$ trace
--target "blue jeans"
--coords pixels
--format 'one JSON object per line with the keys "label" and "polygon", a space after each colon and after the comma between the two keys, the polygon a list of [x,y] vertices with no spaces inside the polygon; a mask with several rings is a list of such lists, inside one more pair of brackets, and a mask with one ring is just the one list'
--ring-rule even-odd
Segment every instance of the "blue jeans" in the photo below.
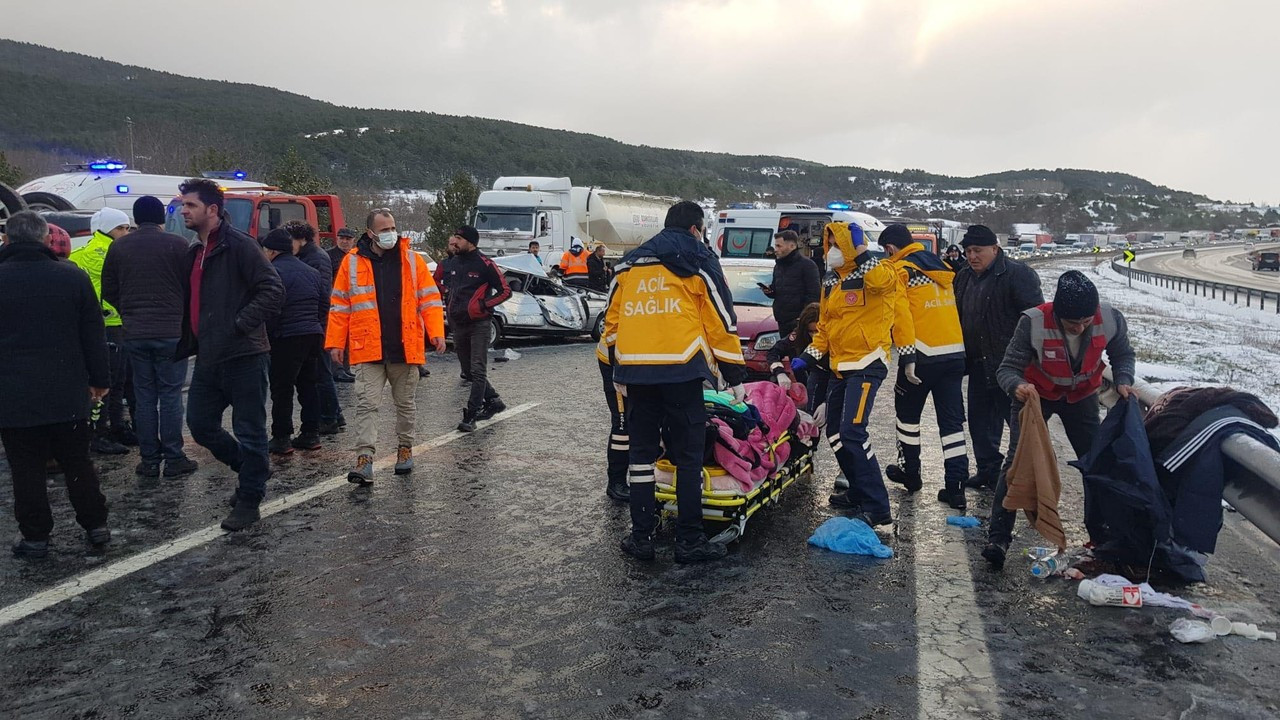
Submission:
{"label": "blue jeans", "polygon": [[[268,455],[267,410],[269,357],[266,352],[210,364],[201,362],[198,354],[188,395],[187,422],[195,441],[210,451],[216,459],[239,473],[238,497],[251,502],[260,502],[265,494],[266,482],[270,475]],[[222,428],[223,414],[229,405],[232,410],[232,427],[234,437]]]}
{"label": "blue jeans", "polygon": [[137,405],[134,418],[141,459],[149,462],[170,461],[184,459],[183,446],[183,402],[182,389],[185,382],[188,365],[187,360],[174,361],[178,338],[166,339],[125,340],[125,349],[129,356]]}

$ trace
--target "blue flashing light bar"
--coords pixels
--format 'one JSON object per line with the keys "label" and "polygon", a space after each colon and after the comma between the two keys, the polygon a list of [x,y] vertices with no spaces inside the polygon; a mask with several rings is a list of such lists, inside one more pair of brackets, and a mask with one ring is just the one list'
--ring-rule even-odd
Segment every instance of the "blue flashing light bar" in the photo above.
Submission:
{"label": "blue flashing light bar", "polygon": [[89,170],[97,172],[119,172],[126,169],[127,165],[122,162],[113,160],[105,160],[89,163]]}
{"label": "blue flashing light bar", "polygon": [[116,193],[124,195],[129,193],[129,186],[127,185],[121,184],[116,186]]}
{"label": "blue flashing light bar", "polygon": [[843,202],[831,202],[826,205],[826,209],[838,211],[846,211],[851,209],[851,204]]}
{"label": "blue flashing light bar", "polygon": [[236,170],[233,174],[234,180],[245,180],[247,176],[246,172],[240,170]]}

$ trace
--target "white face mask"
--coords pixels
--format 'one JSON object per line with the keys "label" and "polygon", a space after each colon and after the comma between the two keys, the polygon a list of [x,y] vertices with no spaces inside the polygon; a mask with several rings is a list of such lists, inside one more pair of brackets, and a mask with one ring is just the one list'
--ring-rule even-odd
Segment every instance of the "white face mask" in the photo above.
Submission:
{"label": "white face mask", "polygon": [[826,256],[826,260],[828,268],[833,270],[837,270],[845,264],[845,259],[842,252],[838,247],[833,245],[828,251]]}
{"label": "white face mask", "polygon": [[377,234],[376,241],[378,247],[384,250],[388,250],[395,247],[399,239],[398,234],[394,231],[387,231]]}

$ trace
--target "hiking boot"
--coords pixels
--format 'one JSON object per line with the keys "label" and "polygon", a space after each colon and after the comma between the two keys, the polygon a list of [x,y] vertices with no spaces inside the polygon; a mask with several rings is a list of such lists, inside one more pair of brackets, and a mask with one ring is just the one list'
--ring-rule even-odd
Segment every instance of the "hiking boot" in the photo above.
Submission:
{"label": "hiking boot", "polygon": [[675,544],[675,561],[682,564],[711,561],[723,558],[727,555],[727,547],[719,543],[712,543],[704,537],[693,543],[677,540]]}
{"label": "hiking boot", "polygon": [[476,413],[475,419],[478,421],[487,420],[504,411],[506,406],[501,399],[496,397],[485,402],[480,411]]}
{"label": "hiking boot", "polygon": [[164,476],[169,478],[183,476],[191,474],[197,470],[199,466],[198,462],[185,457],[164,461]]}
{"label": "hiking boot", "polygon": [[849,487],[849,483],[846,477],[841,473],[835,478],[834,485],[835,491],[842,492],[847,491]]}
{"label": "hiking boot", "polygon": [[656,556],[654,544],[651,538],[646,538],[638,539],[634,535],[629,533],[622,540],[620,544],[621,549],[626,553],[639,560],[646,561],[653,561]]}
{"label": "hiking boot", "polygon": [[161,475],[161,466],[159,462],[155,461],[141,460],[135,468],[135,474],[142,477],[157,478]]}
{"label": "hiking boot", "polygon": [[608,483],[606,490],[606,495],[610,498],[618,502],[623,503],[629,502],[630,496],[629,484],[628,486],[625,481],[620,483]]}
{"label": "hiking boot", "polygon": [[338,422],[334,421],[335,422],[321,423],[318,428],[318,434],[329,436],[338,434],[343,431],[343,427]]}
{"label": "hiking boot", "polygon": [[87,542],[92,546],[99,547],[107,544],[111,542],[111,533],[109,528],[105,525],[100,527],[90,529],[86,531]]}
{"label": "hiking boot", "polygon": [[112,440],[104,434],[95,434],[90,443],[90,450],[95,453],[107,455],[119,455],[128,454],[129,449],[123,445]]}
{"label": "hiking boot", "polygon": [[238,499],[237,503],[228,515],[221,523],[222,529],[233,532],[245,529],[260,520],[259,503],[242,499]]}
{"label": "hiking boot", "polygon": [[320,449],[322,446],[317,432],[308,432],[306,433],[301,433],[290,442],[291,446],[296,449],[311,451]]}
{"label": "hiking boot", "polygon": [[950,508],[965,511],[967,507],[964,488],[962,486],[955,488],[943,488],[938,491],[937,499],[940,502],[946,503]]}
{"label": "hiking boot", "polygon": [[335,382],[346,383],[355,383],[355,375],[346,371],[341,372],[335,372],[333,375]]}
{"label": "hiking boot", "polygon": [[861,504],[851,499],[846,491],[830,495],[828,501],[830,506],[834,509],[846,512],[862,512],[862,508]]}
{"label": "hiking boot", "polygon": [[48,552],[48,540],[29,540],[21,537],[12,547],[12,552],[15,557],[38,558],[43,558],[47,556]]}
{"label": "hiking boot", "polygon": [[136,433],[130,424],[126,423],[123,425],[112,427],[109,434],[111,439],[122,445],[135,448],[138,444],[138,439]]}
{"label": "hiking boot", "polygon": [[371,455],[365,455],[363,454],[358,456],[357,462],[355,466],[348,474],[348,482],[364,485],[372,484],[373,478],[373,459]]}
{"label": "hiking boot", "polygon": [[418,374],[420,379],[430,376],[430,371],[425,364],[418,366]]}
{"label": "hiking boot", "polygon": [[996,483],[994,479],[983,478],[982,476],[974,475],[965,481],[964,485],[966,488],[977,489],[993,489]]}
{"label": "hiking boot", "polygon": [[890,464],[885,469],[885,474],[888,479],[893,482],[904,486],[908,493],[913,493],[917,492],[922,488],[923,484],[919,475],[911,475],[895,464]]}
{"label": "hiking boot", "polygon": [[458,431],[469,433],[475,431],[476,427],[476,415],[469,410],[463,410],[463,418],[457,427]]}
{"label": "hiking boot", "polygon": [[399,475],[404,475],[410,473],[414,467],[414,462],[411,448],[406,446],[399,446],[397,453],[397,459],[394,466],[394,474]]}
{"label": "hiking boot", "polygon": [[1007,545],[1003,545],[996,543],[988,543],[981,552],[982,557],[987,560],[992,570],[998,571],[1002,570],[1005,563],[1007,552]]}

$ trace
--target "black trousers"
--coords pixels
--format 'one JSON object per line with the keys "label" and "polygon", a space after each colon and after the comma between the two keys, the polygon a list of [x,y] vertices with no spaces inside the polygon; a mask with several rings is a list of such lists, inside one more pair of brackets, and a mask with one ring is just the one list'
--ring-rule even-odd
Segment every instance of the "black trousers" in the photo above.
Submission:
{"label": "black trousers", "polygon": [[14,498],[14,512],[21,534],[25,539],[37,541],[47,540],[54,525],[47,492],[46,467],[49,458],[56,460],[64,472],[69,496],[78,523],[86,530],[104,526],[108,516],[106,501],[100,490],[98,476],[88,453],[92,430],[88,421],[75,421],[35,427],[0,429],[0,435],[11,470]]}
{"label": "black trousers", "polygon": [[[1074,453],[1077,459],[1090,451],[1093,439],[1100,424],[1098,395],[1096,393],[1075,403],[1069,403],[1064,400],[1041,400],[1041,409],[1046,422],[1055,415],[1060,418]],[[1003,501],[1007,493],[1006,474],[1016,453],[1020,432],[1019,416],[1024,404],[1015,400],[1011,403],[1010,443],[1007,459],[1001,469],[992,506],[989,530],[989,541],[1007,547],[1011,541],[1017,513],[1003,508]]]}
{"label": "black trousers", "polygon": [[611,365],[598,360],[599,369],[602,377],[604,393],[611,417],[610,437],[607,452],[607,477],[609,486],[625,485],[627,481],[627,470],[629,462],[629,450],[630,444],[626,419],[627,399],[619,394],[613,384]]}
{"label": "black trousers", "polygon": [[269,378],[272,403],[272,418],[271,437],[276,438],[289,438],[293,431],[293,397],[296,390],[301,411],[301,434],[318,432],[320,416],[319,376],[323,338],[319,335],[303,335],[283,338],[272,338],[271,345]]}
{"label": "black trousers", "polygon": [[917,362],[916,371],[920,384],[911,383],[906,377],[904,367],[900,363],[895,388],[895,409],[898,439],[897,447],[900,466],[908,475],[918,477],[922,474],[920,462],[922,433],[920,423],[923,408],[928,397],[932,395],[938,426],[938,432],[943,450],[945,487],[958,488],[968,478],[969,466],[964,430],[965,412],[962,391],[962,382],[965,370],[963,358],[938,362]]}
{"label": "black trousers", "polygon": [[490,326],[488,322],[472,322],[453,326],[455,349],[461,363],[467,362],[471,383],[467,409],[473,413],[479,412],[485,402],[500,397],[487,378],[488,345]]}
{"label": "black trousers", "polygon": [[999,450],[1005,426],[1010,423],[1010,398],[997,386],[988,384],[983,364],[975,363],[970,366],[967,386],[969,431],[973,443],[977,477],[987,484],[992,485],[996,483],[1005,457]]}
{"label": "black trousers", "polygon": [[[701,494],[703,461],[707,415],[703,402],[702,380],[696,379],[681,383],[656,385],[629,385],[626,412],[630,440],[629,455],[630,506],[634,536],[649,538],[656,528],[657,514],[655,491],[655,462],[662,456],[675,465],[677,505],[676,537],[679,542],[696,543],[703,537]],[[665,438],[665,454],[661,443]]]}
{"label": "black trousers", "polygon": [[131,422],[136,408],[136,402],[129,354],[125,349],[124,330],[119,326],[106,327],[106,333],[111,384],[110,391],[105,401],[106,407],[106,417],[99,419],[95,429],[104,430],[109,426],[114,429],[124,428],[125,418],[125,406],[127,401]]}

